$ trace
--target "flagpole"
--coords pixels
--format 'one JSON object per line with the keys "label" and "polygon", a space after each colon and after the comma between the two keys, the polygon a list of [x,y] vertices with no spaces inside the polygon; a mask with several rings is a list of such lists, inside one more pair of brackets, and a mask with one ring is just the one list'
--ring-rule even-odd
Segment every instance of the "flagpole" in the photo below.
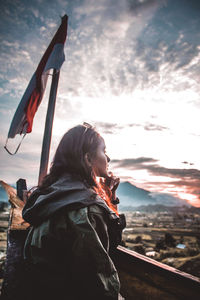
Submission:
{"label": "flagpole", "polygon": [[43,141],[41,154],[40,167],[38,182],[38,186],[42,181],[44,177],[47,173],[48,167],[50,148],[52,133],[52,131],[54,115],[56,99],[58,83],[59,79],[60,71],[56,71],[54,68],[53,73],[51,87],[50,91],[48,107],[46,117],[45,128],[43,137]]}

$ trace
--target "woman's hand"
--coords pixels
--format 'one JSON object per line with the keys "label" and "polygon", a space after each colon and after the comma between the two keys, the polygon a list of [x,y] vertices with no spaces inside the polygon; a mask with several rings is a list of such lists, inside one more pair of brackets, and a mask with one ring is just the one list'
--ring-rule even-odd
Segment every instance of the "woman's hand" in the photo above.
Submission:
{"label": "woman's hand", "polygon": [[119,178],[115,176],[114,176],[112,172],[109,172],[109,176],[105,179],[105,185],[109,187],[112,193],[112,201],[115,201],[116,199],[116,191],[118,187],[120,182],[120,178]]}

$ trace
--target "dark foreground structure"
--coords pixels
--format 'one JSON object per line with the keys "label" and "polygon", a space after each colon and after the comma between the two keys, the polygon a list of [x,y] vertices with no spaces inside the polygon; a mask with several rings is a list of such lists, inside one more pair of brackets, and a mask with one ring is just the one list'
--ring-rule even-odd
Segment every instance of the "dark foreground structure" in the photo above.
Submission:
{"label": "dark foreground structure", "polygon": [[[185,299],[200,300],[200,278],[193,276],[161,263],[123,247],[119,246],[113,254],[112,252],[112,258],[119,273],[121,284],[121,293],[125,298],[127,300],[157,300],[183,300]],[[0,298],[2,300],[17,300],[21,290],[24,288],[25,278],[23,278],[23,270],[22,249],[28,230],[29,224],[24,221],[21,216],[21,212],[25,202],[21,200],[25,186],[23,181],[17,183],[18,190],[16,195],[14,194],[13,189],[6,184],[3,185],[9,196],[9,200],[11,205],[9,226],[7,236],[7,255],[5,265],[4,278],[1,297]]]}

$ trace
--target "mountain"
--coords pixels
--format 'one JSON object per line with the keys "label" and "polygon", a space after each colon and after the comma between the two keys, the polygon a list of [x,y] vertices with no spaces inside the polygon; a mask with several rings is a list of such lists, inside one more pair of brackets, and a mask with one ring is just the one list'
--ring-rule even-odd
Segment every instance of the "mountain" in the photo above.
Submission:
{"label": "mountain", "polygon": [[[135,207],[147,205],[154,205],[175,206],[180,206],[184,205],[188,206],[188,203],[186,201],[165,193],[153,193],[147,190],[139,188],[132,184],[128,182],[121,182],[117,190],[117,196],[119,197],[120,201],[119,208],[122,209],[126,207]],[[8,202],[8,197],[5,191],[1,185],[0,186],[0,202]]]}
{"label": "mountain", "polygon": [[153,200],[151,196],[151,193],[148,191],[137,187],[128,182],[123,182],[119,184],[119,186],[117,190],[117,196],[118,196],[120,200],[120,204],[124,206],[137,206],[147,204],[153,204]]}
{"label": "mountain", "polygon": [[172,195],[165,193],[153,193],[147,190],[139,188],[129,182],[121,182],[117,190],[117,196],[119,197],[120,201],[119,208],[128,207],[137,207],[143,205],[154,205],[175,206],[182,206],[184,205],[189,206],[186,200],[183,200],[176,197]]}
{"label": "mountain", "polygon": [[[8,203],[8,196],[5,190],[1,184],[0,182],[0,202],[4,202]],[[16,188],[16,186],[12,184],[10,184],[11,187]]]}
{"label": "mountain", "polygon": [[8,200],[8,196],[4,189],[1,185],[0,183],[0,212],[4,211],[6,208],[10,206],[10,204]]}
{"label": "mountain", "polygon": [[3,187],[0,185],[0,202],[8,202],[8,196]]}
{"label": "mountain", "polygon": [[200,207],[186,206],[187,205],[179,206],[167,206],[159,204],[155,204],[155,205],[150,204],[148,205],[141,205],[136,207],[134,206],[120,206],[120,210],[121,212],[130,211],[135,212],[135,211],[143,213],[148,213],[163,212],[172,214],[181,213],[179,212],[183,213],[187,214],[187,213],[191,214],[195,214],[193,213],[200,215]]}

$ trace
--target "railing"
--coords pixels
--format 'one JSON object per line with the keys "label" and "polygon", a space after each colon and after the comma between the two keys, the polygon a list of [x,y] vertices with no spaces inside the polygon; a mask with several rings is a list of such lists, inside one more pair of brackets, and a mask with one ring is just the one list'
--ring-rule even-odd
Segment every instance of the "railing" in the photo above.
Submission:
{"label": "railing", "polygon": [[134,299],[141,300],[152,300],[156,299],[163,300],[173,300],[178,299],[182,300],[187,299],[196,300],[200,299],[200,278],[196,277],[154,260],[131,250],[129,250],[119,245],[112,257],[118,270],[121,283],[121,292],[126,300],[130,300]]}

